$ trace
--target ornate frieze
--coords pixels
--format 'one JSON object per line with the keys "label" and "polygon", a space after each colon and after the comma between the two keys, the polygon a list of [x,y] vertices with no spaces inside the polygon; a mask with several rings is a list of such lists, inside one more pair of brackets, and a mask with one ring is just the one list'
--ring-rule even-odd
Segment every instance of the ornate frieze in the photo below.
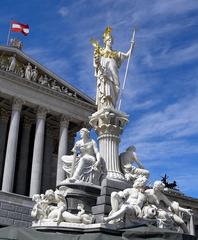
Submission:
{"label": "ornate frieze", "polygon": [[15,74],[22,78],[24,78],[28,80],[48,88],[52,90],[66,95],[74,98],[81,99],[81,97],[74,91],[69,89],[58,81],[47,74],[46,74],[36,66],[29,62],[22,62],[21,57],[16,54],[10,55],[10,53],[8,53],[2,52],[0,56],[0,70],[1,70]]}

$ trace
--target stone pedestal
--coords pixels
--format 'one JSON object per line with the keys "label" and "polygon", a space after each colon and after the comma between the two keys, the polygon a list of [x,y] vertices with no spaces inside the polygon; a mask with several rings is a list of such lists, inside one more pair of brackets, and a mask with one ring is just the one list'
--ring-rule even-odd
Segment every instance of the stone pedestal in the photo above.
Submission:
{"label": "stone pedestal", "polygon": [[97,224],[98,223],[103,222],[103,217],[106,216],[110,213],[111,209],[111,193],[117,191],[115,192],[121,191],[127,188],[130,188],[131,186],[129,183],[118,180],[117,182],[115,179],[109,180],[111,179],[104,179],[102,182],[100,196],[97,197],[96,205],[92,207],[92,213],[94,216]]}
{"label": "stone pedestal", "polygon": [[120,180],[124,180],[124,177],[120,170],[119,155],[119,149],[120,135],[121,135],[124,128],[128,121],[128,116],[125,114],[121,112],[111,108],[106,107],[94,113],[90,118],[90,124],[94,129],[98,135],[99,147],[100,152],[101,156],[105,162],[107,171],[107,178],[112,179]]}
{"label": "stone pedestal", "polygon": [[66,192],[67,211],[76,214],[78,213],[77,206],[80,203],[84,205],[85,212],[91,214],[92,212],[92,207],[96,205],[97,199],[101,192],[101,188],[100,186],[84,182],[79,182],[81,183],[64,183],[57,186],[57,188],[62,188],[63,191],[63,187]]}

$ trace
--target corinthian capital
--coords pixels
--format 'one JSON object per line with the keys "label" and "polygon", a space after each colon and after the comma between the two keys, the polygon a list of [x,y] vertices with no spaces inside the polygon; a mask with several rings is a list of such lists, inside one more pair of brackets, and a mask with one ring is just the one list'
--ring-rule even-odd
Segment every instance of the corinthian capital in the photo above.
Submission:
{"label": "corinthian capital", "polygon": [[61,115],[60,122],[60,127],[63,127],[68,128],[69,125],[70,117],[63,115]]}
{"label": "corinthian capital", "polygon": [[12,110],[15,111],[21,111],[22,105],[23,103],[24,105],[24,101],[23,100],[18,98],[14,98],[13,101],[12,106]]}
{"label": "corinthian capital", "polygon": [[46,108],[42,107],[39,106],[37,110],[37,118],[40,119],[45,119],[46,117],[46,113],[47,115],[48,111]]}

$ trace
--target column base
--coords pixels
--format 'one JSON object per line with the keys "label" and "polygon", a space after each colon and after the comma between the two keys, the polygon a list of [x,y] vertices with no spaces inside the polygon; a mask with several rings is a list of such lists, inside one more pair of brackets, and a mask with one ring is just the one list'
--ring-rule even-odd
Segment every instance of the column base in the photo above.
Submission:
{"label": "column base", "polygon": [[126,179],[125,179],[123,174],[121,172],[109,171],[108,170],[106,177],[106,179],[112,180],[113,179],[115,181],[122,181],[126,182]]}

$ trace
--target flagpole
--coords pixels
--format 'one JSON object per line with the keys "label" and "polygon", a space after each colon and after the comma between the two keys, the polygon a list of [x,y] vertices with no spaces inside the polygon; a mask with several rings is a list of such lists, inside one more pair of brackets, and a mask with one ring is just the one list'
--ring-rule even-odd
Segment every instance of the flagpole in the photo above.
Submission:
{"label": "flagpole", "polygon": [[11,21],[10,24],[7,38],[7,47],[9,43],[10,34],[11,30]]}
{"label": "flagpole", "polygon": [[124,78],[123,83],[122,89],[121,90],[119,103],[118,108],[118,110],[120,110],[122,99],[123,92],[125,87],[127,75],[128,73],[128,69],[131,56],[131,55],[133,48],[132,48],[135,41],[135,28],[133,31],[131,42],[131,50],[129,54],[127,64]]}

